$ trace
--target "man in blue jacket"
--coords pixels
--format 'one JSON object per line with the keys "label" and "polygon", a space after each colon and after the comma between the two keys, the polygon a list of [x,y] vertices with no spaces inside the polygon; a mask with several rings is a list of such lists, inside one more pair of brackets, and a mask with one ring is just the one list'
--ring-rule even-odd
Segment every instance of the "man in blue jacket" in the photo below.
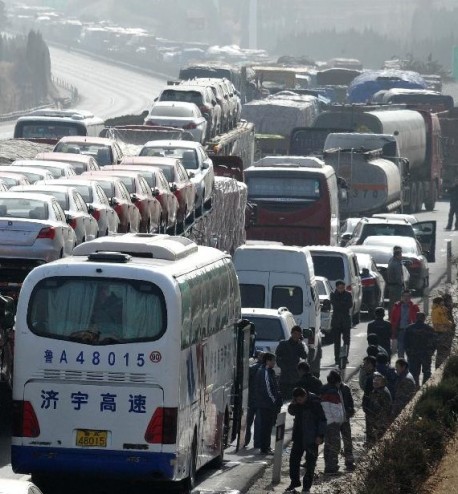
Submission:
{"label": "man in blue jacket", "polygon": [[302,493],[309,493],[313,482],[314,475],[318,454],[318,446],[323,443],[326,429],[326,418],[319,397],[301,388],[295,388],[293,391],[292,400],[288,408],[288,413],[294,416],[293,434],[292,435],[293,444],[290,455],[290,475],[291,483],[285,492],[294,492],[296,487],[301,487],[300,474],[300,465],[302,457],[305,451],[306,459],[306,468],[302,483]]}
{"label": "man in blue jacket", "polygon": [[281,408],[282,404],[282,398],[278,387],[274,369],[276,363],[276,359],[275,355],[269,352],[265,352],[262,358],[263,364],[257,371],[255,382],[255,399],[257,408],[256,413],[254,431],[254,441],[255,447],[260,447],[260,454],[274,454],[270,446],[272,429],[275,424],[277,415]]}

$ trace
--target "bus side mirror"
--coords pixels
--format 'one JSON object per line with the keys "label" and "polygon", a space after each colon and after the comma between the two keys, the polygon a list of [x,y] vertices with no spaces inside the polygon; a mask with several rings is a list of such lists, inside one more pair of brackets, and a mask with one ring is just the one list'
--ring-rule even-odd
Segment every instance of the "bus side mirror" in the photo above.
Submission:
{"label": "bus side mirror", "polygon": [[13,298],[8,296],[4,296],[0,295],[0,324],[3,329],[7,329],[13,327],[14,323],[15,313],[15,306]]}

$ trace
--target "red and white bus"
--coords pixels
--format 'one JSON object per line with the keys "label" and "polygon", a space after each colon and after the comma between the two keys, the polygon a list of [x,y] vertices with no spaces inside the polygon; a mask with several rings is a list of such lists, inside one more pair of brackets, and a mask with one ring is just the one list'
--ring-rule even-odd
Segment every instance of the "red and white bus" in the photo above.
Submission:
{"label": "red and white bus", "polygon": [[338,245],[339,210],[337,177],[333,168],[317,158],[311,157],[283,156],[274,156],[264,158],[245,170],[245,179],[248,189],[248,205],[246,215],[246,232],[248,240],[260,240],[279,241],[287,245]]}

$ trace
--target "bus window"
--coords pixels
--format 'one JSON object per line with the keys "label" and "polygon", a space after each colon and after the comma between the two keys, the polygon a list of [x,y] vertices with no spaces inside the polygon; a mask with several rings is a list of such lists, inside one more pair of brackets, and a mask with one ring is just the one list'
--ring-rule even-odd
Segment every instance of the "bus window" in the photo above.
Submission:
{"label": "bus window", "polygon": [[258,175],[255,177],[247,179],[247,184],[250,197],[258,197],[273,198],[277,197],[286,198],[297,198],[301,200],[316,200],[320,198],[320,184],[318,179],[306,179],[298,177],[278,177],[274,176],[264,177]]}
{"label": "bus window", "polygon": [[121,343],[136,341],[156,340],[161,337],[166,328],[166,310],[162,292],[151,283],[122,280],[91,279],[62,277],[58,279],[49,278],[38,284],[32,295],[28,313],[28,324],[31,331],[40,336],[73,341],[81,341],[88,344]]}
{"label": "bus window", "polygon": [[303,292],[301,288],[296,286],[274,286],[272,290],[272,297],[271,308],[277,309],[281,307],[287,307],[290,312],[294,315],[302,314],[304,309],[303,308]]}
{"label": "bus window", "polygon": [[240,288],[242,307],[253,308],[263,308],[265,303],[265,287],[262,285],[240,284]]}

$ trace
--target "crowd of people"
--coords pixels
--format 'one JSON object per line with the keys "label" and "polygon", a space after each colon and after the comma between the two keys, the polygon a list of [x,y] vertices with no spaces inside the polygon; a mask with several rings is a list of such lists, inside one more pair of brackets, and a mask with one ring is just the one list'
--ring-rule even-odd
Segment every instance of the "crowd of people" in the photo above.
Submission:
{"label": "crowd of people", "polygon": [[[325,385],[311,371],[306,359],[307,355],[302,339],[302,328],[294,326],[289,339],[280,342],[275,353],[258,353],[256,362],[250,368],[249,406],[245,442],[246,447],[251,441],[251,429],[254,421],[254,447],[259,449],[261,454],[268,455],[273,454],[271,447],[271,431],[283,403],[290,400],[288,412],[294,419],[290,457],[290,475],[291,483],[285,492],[293,492],[302,485],[302,493],[308,493],[312,485],[320,444],[324,443],[325,474],[332,475],[339,473],[338,455],[343,452],[346,470],[354,470],[353,444],[350,420],[356,413],[351,389],[342,381],[339,369],[332,369],[327,376]],[[399,298],[393,301],[387,320],[384,307],[378,307],[375,311],[375,319],[368,324],[367,333],[368,348],[359,371],[359,384],[363,392],[362,407],[365,415],[366,437],[366,446],[371,447],[382,437],[392,422],[401,412],[416,392],[421,383],[425,383],[431,375],[432,356],[436,352],[435,367],[439,367],[450,353],[455,328],[452,296],[434,297],[430,325],[426,321],[426,316],[412,300],[411,293],[404,289],[396,292]],[[344,283],[337,282],[331,301],[334,310],[332,324],[335,357],[337,364],[342,340],[349,348],[351,320],[349,313],[352,306],[351,294],[345,291]],[[300,479],[301,460],[305,453],[305,475]],[[281,371],[278,379],[274,370],[276,363]],[[394,354],[398,354],[392,367],[391,362]]]}

